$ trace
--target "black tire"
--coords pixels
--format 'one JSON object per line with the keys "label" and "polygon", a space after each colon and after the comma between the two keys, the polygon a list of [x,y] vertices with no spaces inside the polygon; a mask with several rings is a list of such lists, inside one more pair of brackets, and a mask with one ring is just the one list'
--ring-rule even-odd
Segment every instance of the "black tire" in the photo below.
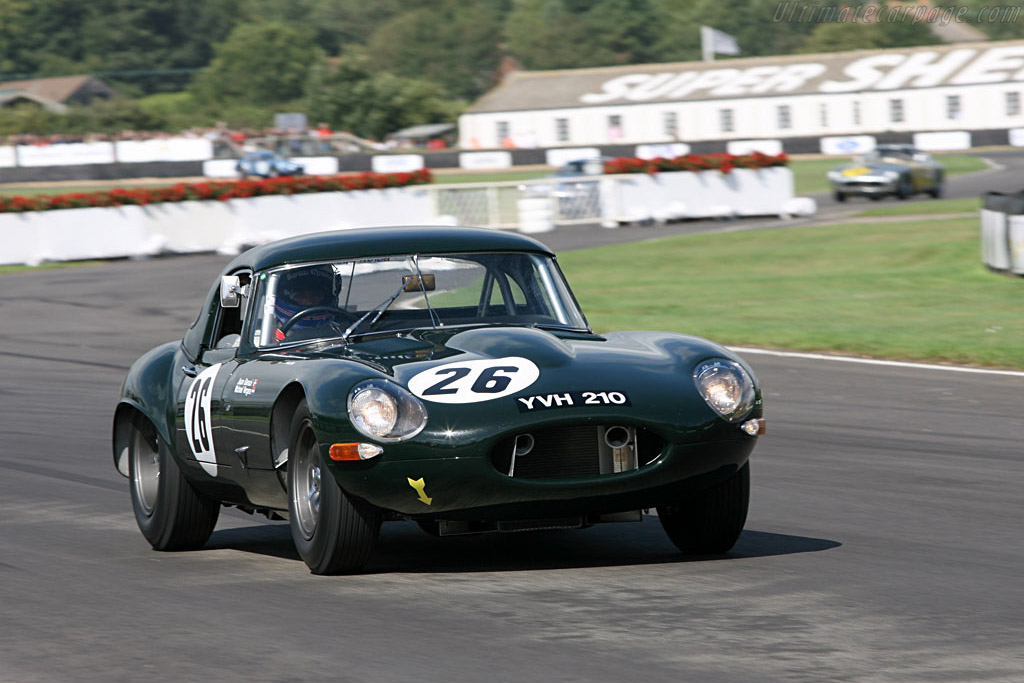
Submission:
{"label": "black tire", "polygon": [[940,198],[943,194],[944,188],[943,178],[940,176],[936,178],[934,186],[927,192],[932,198],[936,199]]}
{"label": "black tire", "polygon": [[729,551],[735,544],[745,524],[749,502],[750,478],[748,462],[728,479],[675,505],[658,507],[658,516],[666,533],[679,550],[686,554],[720,554]]}
{"label": "black tire", "polygon": [[896,195],[899,200],[907,200],[913,193],[913,186],[911,178],[906,174],[899,179],[899,183],[896,190]]}
{"label": "black tire", "polygon": [[144,536],[155,550],[166,551],[194,550],[203,547],[212,533],[219,515],[220,504],[199,494],[186,479],[167,445],[160,439],[151,425],[140,417],[132,423],[129,445],[128,461],[131,497],[137,523]]}
{"label": "black tire", "polygon": [[366,564],[376,544],[382,519],[380,511],[366,503],[349,497],[338,485],[323,463],[305,399],[296,408],[290,431],[288,470],[289,522],[294,543],[299,554],[312,573],[323,575],[355,572]]}
{"label": "black tire", "polygon": [[834,197],[835,201],[840,202],[840,203],[845,202],[847,198],[846,194],[839,191],[834,191]]}

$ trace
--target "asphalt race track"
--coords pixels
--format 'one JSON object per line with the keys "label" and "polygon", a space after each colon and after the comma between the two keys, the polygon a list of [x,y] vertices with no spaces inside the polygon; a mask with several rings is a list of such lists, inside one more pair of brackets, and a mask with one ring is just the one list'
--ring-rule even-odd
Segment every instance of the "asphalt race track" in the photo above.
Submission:
{"label": "asphalt race track", "polygon": [[[198,312],[199,299],[228,258],[204,254],[0,275],[0,681],[6,683],[122,681],[564,682],[683,681],[1024,681],[1024,547],[1019,530],[1024,479],[1021,439],[1024,373],[979,373],[744,352],[766,388],[768,430],[752,459],[752,505],[746,529],[734,551],[720,557],[682,558],[674,550],[655,519],[576,531],[437,539],[408,523],[385,524],[379,549],[364,576],[313,577],[294,551],[286,525],[226,510],[206,549],[189,553],[156,553],[146,544],[132,517],[127,481],[114,471],[109,444],[111,414],[125,369],[144,350],[180,335]],[[999,158],[1008,171],[951,180],[949,196],[976,196],[984,188],[1021,189],[1011,174],[1024,158]],[[557,250],[590,243],[592,233],[608,240],[674,231],[669,228],[573,229],[544,236]]]}

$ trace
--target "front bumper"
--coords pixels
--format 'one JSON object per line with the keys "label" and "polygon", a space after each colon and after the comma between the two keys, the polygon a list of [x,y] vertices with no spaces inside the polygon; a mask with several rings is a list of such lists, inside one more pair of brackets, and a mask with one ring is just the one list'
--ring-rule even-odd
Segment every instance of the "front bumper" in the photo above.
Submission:
{"label": "front bumper", "polygon": [[348,468],[333,462],[332,472],[344,490],[381,508],[422,519],[501,521],[579,515],[594,515],[649,508],[678,501],[689,492],[706,488],[731,475],[747,461],[756,443],[756,437],[739,436],[730,440],[692,444],[667,444],[660,455],[649,464],[624,472],[570,478],[522,479],[497,471],[489,456],[475,455],[463,457],[455,453],[430,459],[384,460],[378,463],[357,463],[357,468]]}
{"label": "front bumper", "polygon": [[833,180],[833,189],[845,195],[892,195],[896,190],[896,181],[880,176],[867,176],[849,180]]}
{"label": "front bumper", "polygon": [[848,195],[870,195],[891,194],[896,192],[896,181],[881,177],[870,176],[866,177],[859,177],[855,179],[838,181],[832,180],[833,191]]}

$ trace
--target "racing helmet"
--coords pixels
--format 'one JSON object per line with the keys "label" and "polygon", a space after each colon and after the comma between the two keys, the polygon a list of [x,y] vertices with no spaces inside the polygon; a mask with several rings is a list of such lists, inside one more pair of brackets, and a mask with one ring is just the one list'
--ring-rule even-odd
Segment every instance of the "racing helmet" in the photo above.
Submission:
{"label": "racing helmet", "polygon": [[[283,324],[299,312],[311,307],[335,304],[335,280],[332,268],[328,266],[313,266],[313,267],[293,269],[282,274],[278,284],[275,311],[279,324]],[[293,327],[300,328],[317,327],[328,323],[331,319],[329,312],[307,316],[296,322]]]}

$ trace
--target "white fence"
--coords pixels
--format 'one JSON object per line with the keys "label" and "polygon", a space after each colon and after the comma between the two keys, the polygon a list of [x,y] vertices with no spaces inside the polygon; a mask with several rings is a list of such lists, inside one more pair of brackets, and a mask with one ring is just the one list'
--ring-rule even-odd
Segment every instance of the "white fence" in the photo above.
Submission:
{"label": "white fence", "polygon": [[47,261],[149,256],[161,253],[219,252],[232,254],[243,248],[294,235],[325,230],[391,225],[469,225],[526,232],[542,232],[574,224],[600,224],[611,228],[627,222],[654,222],[707,217],[774,215],[813,212],[813,201],[793,197],[792,172],[786,167],[756,170],[736,169],[727,175],[714,171],[539,179],[523,182],[429,185],[377,190],[258,197],[225,201],[194,201],[136,206],[70,209],[0,214],[0,264],[36,264]]}

